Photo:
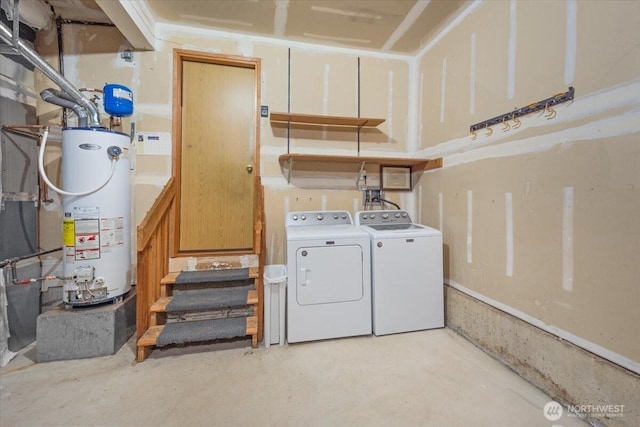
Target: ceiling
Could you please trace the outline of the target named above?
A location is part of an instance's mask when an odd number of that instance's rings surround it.
[[[459,13],[469,0],[136,0],[144,5],[157,22],[170,23],[188,26],[326,45],[407,54],[414,54]],[[65,19],[103,22],[108,19],[94,0],[45,0],[55,13]]]
[[[191,0],[146,0],[147,5],[158,21],[258,35],[300,41],[362,49],[370,49],[401,53],[415,53],[466,3],[462,0],[281,0],[217,0],[213,1]]]

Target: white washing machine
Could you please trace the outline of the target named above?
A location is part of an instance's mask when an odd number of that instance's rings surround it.
[[[356,214],[356,223],[369,233],[371,239],[372,301],[373,334],[382,335],[444,327],[442,234],[439,230],[413,223],[407,212],[400,210],[380,210],[378,211],[361,211]]]
[[[287,289],[287,341],[291,343],[372,334],[371,297],[370,243],[368,233],[353,223],[350,213],[345,211],[307,211],[289,213],[286,218],[288,284]]]

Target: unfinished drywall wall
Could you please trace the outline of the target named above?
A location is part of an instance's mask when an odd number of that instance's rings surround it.
[[[636,2],[529,2],[515,1],[475,3],[420,54],[420,156],[444,156],[444,168],[423,175],[416,191],[422,194],[420,205],[423,222],[443,229],[446,249],[445,274],[449,283],[480,298],[484,297],[597,354],[636,372],[640,371],[640,344],[636,331],[640,320],[640,262],[640,167],[640,44],[640,4]],[[575,101],[555,107],[555,116],[549,112],[522,117],[519,128],[514,120],[470,136],[468,126],[566,91],[569,86],[575,86]]]
[[[640,376],[595,355],[554,335],[534,326],[452,287],[446,286],[445,291],[447,326],[459,333],[544,391],[555,401],[564,404],[570,417],[579,415],[593,426],[626,426],[633,427],[640,424]]]
[[[75,25],[63,29],[65,76],[78,87],[100,87],[106,82],[119,83],[131,88],[134,94],[134,115],[123,121],[122,131],[129,132],[130,124],[135,124],[136,132],[155,132],[172,135],[173,50],[177,48],[215,53],[261,58],[261,103],[268,106],[270,111],[349,116],[378,117],[387,120],[377,128],[361,132],[361,154],[407,157],[409,73],[411,57],[332,49],[298,43],[288,44],[284,42],[172,25],[157,25],[156,30],[156,50],[151,52],[133,52],[132,62],[121,59],[121,52],[128,50],[128,44],[115,28]],[[362,208],[362,195],[356,188],[357,167],[352,170],[318,170],[296,175],[288,182],[277,158],[288,151],[298,153],[357,155],[357,139],[355,131],[324,128],[299,128],[292,131],[288,141],[285,129],[272,126],[268,118],[260,118],[260,170],[264,187],[267,223],[267,259],[269,263],[284,263],[284,219],[286,211],[324,209],[340,209],[352,212]],[[140,223],[171,174],[171,155],[167,154],[138,154],[133,175],[135,225]],[[55,30],[39,35],[38,51],[57,67],[57,46]],[[40,119],[59,123],[61,109],[40,103]],[[55,229],[46,238],[59,242],[59,217],[47,216],[42,229]],[[411,193],[388,194],[390,199],[399,203],[410,203]],[[58,153],[47,163],[55,176],[59,157]],[[360,94],[358,98],[358,60],[360,56]],[[39,82],[40,89],[49,85],[42,76]]]

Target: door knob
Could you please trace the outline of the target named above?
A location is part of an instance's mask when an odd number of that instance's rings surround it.
[[[251,174],[253,170],[253,166],[252,165],[248,165],[247,164],[246,169],[249,174]]]

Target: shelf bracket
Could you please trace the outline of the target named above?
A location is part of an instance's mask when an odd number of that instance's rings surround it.
[[[358,188],[358,183],[359,183],[363,173],[366,161],[362,161],[360,166],[356,181],[356,188]]]
[[[290,184],[291,182],[291,177],[293,166],[293,159],[291,158],[290,157],[287,161],[288,168],[287,179],[287,183]]]

